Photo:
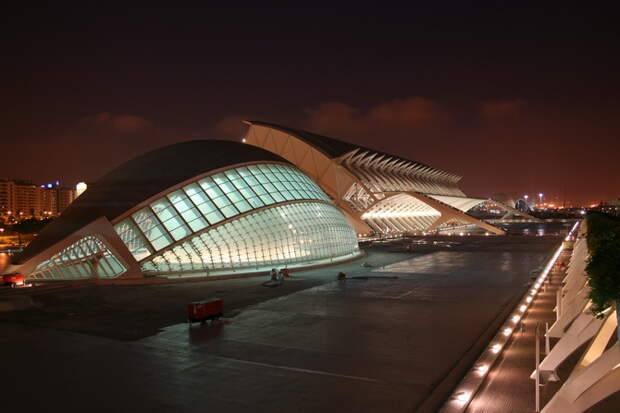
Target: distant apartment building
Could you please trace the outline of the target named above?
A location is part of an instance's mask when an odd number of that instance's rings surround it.
[[[37,218],[55,216],[60,214],[75,198],[75,190],[71,188],[62,187],[58,181],[54,184],[36,185],[30,182],[17,180],[0,179],[0,216],[8,217],[12,216],[17,219],[33,217]]]
[[[14,180],[0,180],[0,214],[10,216],[10,215],[35,216],[39,215],[41,208],[41,192],[39,187],[29,182]]]
[[[59,215],[75,198],[75,190],[70,188],[58,187],[49,188],[41,188],[41,195],[43,215]]]
[[[0,215],[4,215],[13,208],[14,204],[14,197],[15,185],[13,181],[5,180],[0,180]]]

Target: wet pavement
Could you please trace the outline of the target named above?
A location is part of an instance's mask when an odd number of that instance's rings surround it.
[[[10,264],[10,258],[8,254],[6,253],[0,253],[0,274],[2,274],[7,266]]]
[[[478,354],[476,347],[481,336],[495,332],[493,326],[503,309],[511,309],[514,301],[526,290],[532,270],[542,265],[559,242],[554,238],[511,239],[502,249],[501,242],[471,250],[441,250],[357,274],[357,278],[321,284],[246,307],[226,323],[209,326],[178,324],[167,327],[160,333],[137,341],[126,341],[7,322],[1,322],[0,349],[7,357],[3,362],[2,388],[7,389],[7,383],[19,383],[3,401],[4,406],[30,411],[62,407],[66,411],[145,411],[308,412],[410,412],[422,407],[431,412],[451,390],[447,377],[460,375],[464,357]]]
[[[535,356],[535,330],[538,323],[542,325],[546,322],[551,326],[555,320],[554,310],[556,299],[556,290],[561,287],[565,272],[554,266],[549,275],[549,279],[543,286],[522,318],[519,330],[506,345],[497,363],[490,371],[485,381],[467,409],[467,413],[489,413],[503,411],[526,412],[535,410],[535,382],[529,377],[536,367]],[[550,382],[541,387],[541,406],[546,405],[562,384]],[[559,258],[559,262],[567,263],[571,253],[564,252]],[[544,352],[544,338],[540,341],[542,353]],[[558,340],[552,339],[552,345]]]
[[[269,279],[267,275],[232,279],[160,284],[130,285],[101,285],[88,282],[50,283],[30,288],[0,288],[0,305],[4,300],[29,299],[35,304],[25,311],[0,312],[0,321],[5,321],[58,329],[122,340],[136,340],[156,334],[166,327],[186,321],[186,303],[212,297],[222,298],[225,302],[224,317],[233,318],[249,306],[272,299],[333,281],[340,270],[353,277],[370,271],[360,264],[365,261],[375,267],[403,260],[423,253],[388,252],[385,248],[374,248],[365,256],[356,261],[323,268],[292,272],[292,277],[280,286],[269,288],[262,285]]]

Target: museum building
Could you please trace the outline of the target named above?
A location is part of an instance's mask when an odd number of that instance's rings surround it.
[[[414,233],[420,234],[475,227],[487,234],[504,235],[503,229],[467,213],[474,207],[491,202],[505,211],[507,217],[513,215],[535,220],[503,202],[466,196],[458,185],[461,177],[414,161],[302,130],[259,121],[247,121],[249,128],[242,142],[211,140],[188,141],[153,150],[121,165],[92,185],[36,237],[24,251],[15,257],[10,270],[22,272],[29,280],[63,280],[161,277],[174,278],[225,276],[263,272],[275,267],[299,268],[342,262],[359,256],[358,237]]]
[[[181,143],[154,150],[125,163],[106,175],[88,189],[57,219],[47,226],[13,262],[12,270],[22,272],[31,280],[60,280],[159,277],[203,277],[268,271],[272,267],[304,267],[340,262],[360,255],[355,231],[337,206],[315,182],[291,163],[273,153],[257,147],[236,142],[213,140],[201,140]]]

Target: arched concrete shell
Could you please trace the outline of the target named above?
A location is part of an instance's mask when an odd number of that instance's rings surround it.
[[[196,140],[176,144],[153,150],[122,164],[101,178],[78,198],[55,220],[44,228],[22,253],[13,258],[13,263],[18,264],[26,261],[94,221],[103,216],[111,221],[145,200],[172,186],[206,172],[234,164],[258,161],[273,161],[289,163],[278,155],[260,148],[231,141],[211,140]]]

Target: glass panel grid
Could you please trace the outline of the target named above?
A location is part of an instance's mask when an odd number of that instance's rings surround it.
[[[77,241],[35,267],[34,271],[28,277],[33,279],[68,280],[91,278],[96,276],[100,278],[115,278],[122,274],[127,270],[100,239],[93,235],[89,235]]]
[[[141,261],[158,251],[214,224],[261,207],[294,200],[316,200],[329,201],[327,195],[309,178],[299,170],[291,166],[276,164],[258,164],[228,170],[199,180],[171,193],[133,214],[131,219],[126,219],[115,225],[118,234],[137,260]],[[169,264],[164,264],[154,261],[149,265],[169,268]]]
[[[185,251],[193,250],[193,254],[171,256],[170,250],[158,255],[143,263],[143,270],[153,272],[181,272],[201,269],[219,270],[285,265],[331,259],[352,254],[358,250],[356,234],[336,207],[320,203],[305,202],[278,206],[247,215],[231,221],[188,239],[180,244]],[[158,271],[152,270],[156,266]]]

